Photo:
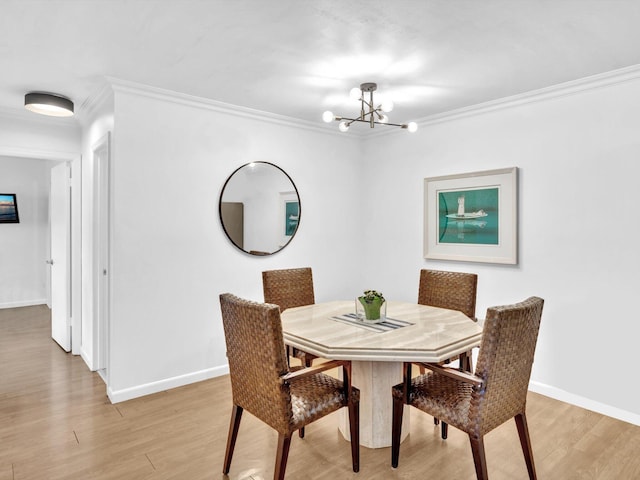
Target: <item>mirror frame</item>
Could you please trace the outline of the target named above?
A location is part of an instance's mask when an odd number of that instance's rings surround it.
[[[269,256],[279,252],[289,245],[297,233],[300,226],[302,207],[299,193],[296,185],[290,176],[280,167],[270,162],[262,161],[255,161],[246,163],[235,169],[228,177],[224,183],[219,196],[218,209],[220,223],[227,238],[232,245],[244,253],[254,256]],[[270,166],[275,168],[281,172],[288,179],[292,186],[298,200],[298,224],[294,232],[285,244],[278,249],[272,252],[267,252],[247,251],[236,244],[232,239],[223,221],[222,214],[223,195],[228,184],[235,174],[244,168],[256,164],[261,164]]]

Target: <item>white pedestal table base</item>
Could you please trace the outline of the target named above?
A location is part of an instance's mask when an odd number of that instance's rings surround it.
[[[392,419],[392,406],[393,402],[391,392],[392,386],[402,382],[402,362],[352,361],[352,384],[360,389],[360,445],[369,448],[391,447]],[[339,428],[345,439],[350,440],[349,432],[348,411],[344,407],[340,412]],[[410,422],[409,407],[405,405],[405,411],[403,417],[401,442],[409,435]]]

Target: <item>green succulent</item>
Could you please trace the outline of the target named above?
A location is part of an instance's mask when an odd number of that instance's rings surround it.
[[[361,298],[367,303],[371,303],[375,301],[377,299],[383,302],[385,301],[384,297],[382,293],[374,290],[366,290],[365,289],[364,294]]]

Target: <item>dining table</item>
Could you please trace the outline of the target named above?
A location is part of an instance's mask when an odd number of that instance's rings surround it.
[[[286,344],[325,359],[350,360],[352,364],[352,384],[360,389],[360,444],[371,449],[391,446],[392,410],[391,388],[402,381],[404,362],[440,363],[469,351],[480,344],[482,329],[478,323],[458,311],[398,301],[387,301],[386,313],[378,323],[367,321],[357,314],[356,301],[332,301],[287,309],[281,313],[283,336]],[[342,410],[339,428],[343,436],[349,441],[348,417]],[[404,412],[402,429],[404,441],[410,430],[410,412]]]

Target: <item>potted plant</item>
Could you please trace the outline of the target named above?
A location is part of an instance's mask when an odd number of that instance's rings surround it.
[[[385,300],[382,293],[374,290],[365,290],[363,295],[358,297],[359,302],[361,303],[365,313],[365,320],[380,320],[381,316],[381,308],[385,302]]]

